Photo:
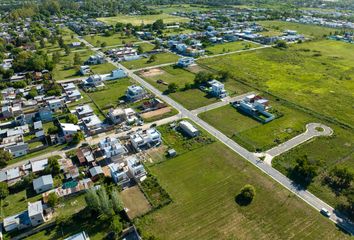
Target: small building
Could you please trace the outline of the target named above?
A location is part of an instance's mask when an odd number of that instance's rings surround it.
[[[129,172],[135,180],[140,182],[144,180],[146,176],[146,171],[142,163],[134,156],[130,156],[127,160],[128,170]]]
[[[54,184],[53,179],[51,175],[45,175],[43,176],[42,176],[33,180],[33,187],[37,194],[48,191],[49,190],[53,188]]]
[[[126,117],[125,112],[122,108],[117,108],[113,109],[110,109],[108,114],[108,118],[115,124],[119,124],[125,121]]]
[[[37,114],[39,119],[43,122],[51,122],[53,120],[52,113],[52,112],[49,107],[43,107],[39,109]]]
[[[91,177],[92,181],[95,181],[99,179],[99,177],[104,175],[104,173],[101,167],[100,166],[96,166],[89,169],[89,170]]]
[[[117,157],[124,155],[127,151],[126,150],[117,138],[106,137],[106,138],[100,141],[99,144],[100,149],[103,151],[106,158]]]
[[[146,92],[144,88],[140,86],[134,85],[130,86],[129,86],[126,92],[126,96],[127,100],[133,102],[138,101],[145,98],[146,96]]]
[[[80,164],[84,164],[94,162],[95,160],[95,158],[90,148],[91,147],[82,147],[77,149],[77,153],[76,154],[78,159],[80,163]]]
[[[93,114],[87,117],[82,118],[82,122],[85,128],[89,131],[95,131],[101,129],[103,124],[101,120],[100,120],[98,116]]]
[[[103,80],[101,76],[96,74],[94,75],[92,75],[85,80],[83,80],[83,82],[84,86],[89,87],[100,87],[104,86]]]
[[[108,165],[108,166],[110,170],[111,175],[113,182],[121,186],[126,184],[130,182],[130,180],[127,174],[127,170],[124,169],[124,166],[122,166],[117,163],[112,163]]]
[[[26,211],[4,218],[3,223],[4,230],[7,232],[10,232],[16,230],[21,230],[27,228],[31,226],[31,222],[28,216],[28,212]]]
[[[81,99],[82,98],[81,93],[78,89],[73,89],[75,90],[66,91],[66,95],[67,95],[66,97],[67,101],[76,101]]]
[[[155,128],[151,128],[145,131],[139,131],[134,134],[130,135],[130,140],[132,144],[133,147],[138,151],[139,151],[144,148],[149,148],[160,145],[162,141],[161,139],[161,135]]]
[[[119,68],[114,70],[109,74],[103,75],[101,76],[103,81],[107,81],[114,80],[127,77],[127,75],[123,69]]]
[[[36,201],[38,202],[30,203],[29,201],[28,206],[28,215],[30,219],[31,223],[32,226],[34,227],[39,225],[45,222],[45,219],[43,213],[43,206],[41,201]]]
[[[15,158],[23,156],[27,154],[29,149],[28,144],[26,143],[18,143],[18,144],[6,147],[5,146],[5,150],[12,154],[13,157]]]
[[[223,98],[227,96],[227,92],[224,88],[224,84],[214,79],[214,80],[208,82],[211,87],[211,91],[210,93],[214,96],[219,98]]]
[[[80,71],[81,75],[87,75],[91,73],[91,71],[90,66],[86,65],[82,65],[84,66],[80,66]]]
[[[177,63],[177,66],[184,68],[189,66],[195,63],[195,59],[191,57],[182,57],[184,58],[180,58]]]
[[[48,159],[42,159],[44,160],[32,161],[30,162],[32,171],[34,173],[40,172],[44,170],[48,165]]]
[[[62,132],[64,136],[67,140],[71,139],[73,136],[74,135],[80,130],[80,127],[77,125],[69,123],[60,123],[60,125]]]
[[[172,157],[171,158],[176,156],[177,154],[176,150],[174,149],[169,149],[167,152],[168,157]]]
[[[79,119],[86,117],[87,117],[93,114],[93,110],[90,105],[86,104],[85,105],[79,106],[75,108],[75,111]]]
[[[179,125],[180,129],[190,137],[195,137],[199,135],[200,134],[199,130],[194,127],[191,123],[185,120],[184,120],[179,123]]]
[[[83,232],[78,233],[69,237],[64,239],[65,240],[90,240],[90,239],[87,234],[83,231]]]
[[[86,65],[96,65],[101,64],[105,62],[105,60],[103,56],[96,54],[98,55],[91,55],[85,62]]]
[[[55,112],[62,109],[64,107],[64,103],[63,100],[59,99],[51,99],[53,100],[48,100],[47,103],[48,103],[48,107],[50,108],[52,112]]]

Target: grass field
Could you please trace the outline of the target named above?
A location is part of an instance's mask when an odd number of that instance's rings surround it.
[[[160,14],[154,15],[141,15],[137,16],[127,15],[118,15],[114,17],[98,18],[98,20],[103,22],[109,25],[114,25],[119,22],[120,23],[125,23],[123,24],[131,23],[132,25],[139,26],[143,23],[146,24],[151,24],[156,21],[156,20],[161,19],[163,20],[165,24],[167,24],[179,22],[179,23],[183,22],[187,22],[190,20],[189,19],[176,16],[169,15],[164,13]]]
[[[108,46],[119,45],[127,43],[132,43],[137,41],[137,39],[133,36],[130,37],[126,36],[122,36],[119,34],[115,34],[111,36],[95,35],[88,35],[84,36],[84,39],[88,42],[96,47],[100,47],[102,43],[106,43],[107,45]]]
[[[272,165],[281,172],[287,175],[289,170],[295,165],[297,158],[307,155],[309,160],[314,161],[320,161],[320,166],[319,174],[308,187],[309,190],[321,199],[335,207],[339,203],[343,201],[343,196],[334,194],[329,187],[323,184],[324,178],[328,172],[330,170],[335,166],[345,166],[354,170],[353,131],[341,128],[334,125],[329,125],[334,131],[334,135],[330,137],[325,137],[317,138],[305,144],[303,144],[286,153],[277,157],[273,160]]]
[[[218,143],[213,143],[152,167],[151,171],[157,176],[162,187],[167,190],[173,200],[170,204],[136,221],[137,227],[143,231],[143,237],[154,235],[159,239],[187,239],[191,236],[195,239],[286,239],[295,238],[299,239],[346,239],[346,236],[337,230],[334,225],[305,203],[265,176],[222,144]],[[253,202],[248,206],[241,207],[235,203],[235,197],[244,184],[251,184],[255,186],[257,194]]]
[[[236,41],[236,42],[225,43],[221,44],[215,44],[214,46],[210,46],[206,48],[207,53],[211,54],[218,54],[242,50],[259,47],[260,45],[258,44],[240,41]]]
[[[283,116],[265,124],[259,122],[250,117],[238,112],[235,108],[229,105],[216,109],[200,114],[201,118],[223,132],[223,133],[251,151],[264,151],[297,135],[305,131],[305,124],[312,122],[317,122],[316,120],[301,112],[294,110],[271,101],[270,104],[273,108],[277,110],[283,114]]]
[[[150,6],[154,9],[158,11],[161,11],[168,14],[175,12],[185,12],[200,11],[204,11],[209,10],[214,8],[215,7],[204,5],[200,5],[192,4],[194,5],[186,4],[177,4],[175,5],[166,5]]]
[[[125,62],[122,62],[122,66],[123,65],[129,69],[136,69],[154,66],[167,63],[173,63],[177,62],[178,58],[180,58],[176,55],[171,53],[163,53],[159,54],[156,54],[156,61],[148,63],[149,58],[144,58],[137,60]]]
[[[352,64],[354,60],[354,56],[352,53],[354,50],[354,45],[335,41],[324,40],[322,41],[316,41],[293,45],[286,50],[282,50],[271,48],[245,53],[200,60],[199,62],[211,68],[218,70],[227,70],[231,72],[234,77],[253,86],[270,92],[278,96],[286,99],[298,105],[303,106],[321,114],[325,115],[349,125],[354,126],[354,113],[351,100],[354,96],[354,69]],[[230,80],[228,84],[237,84],[237,82]]]
[[[100,91],[89,93],[88,94],[93,100],[101,109],[105,109],[110,107],[111,106],[115,107],[116,106],[117,106],[121,98],[125,96],[125,91],[127,90],[128,86],[133,85],[133,83],[129,78],[125,78],[109,83],[105,83],[107,89],[102,90]]]
[[[299,34],[303,34],[306,37],[320,38],[324,35],[329,35],[330,33],[336,31],[332,28],[330,28],[314,25],[297,23],[281,21],[260,21],[259,24],[271,31],[282,32],[286,30],[294,30],[298,31]]]
[[[57,80],[70,79],[70,78],[81,77],[80,72],[79,74],[79,69],[73,66],[72,67],[74,57],[76,52],[72,52],[68,55],[64,55],[60,58],[60,62],[56,65],[53,71],[53,78]],[[91,70],[96,74],[102,74],[109,73],[113,70],[117,68],[112,65],[113,64],[107,63],[103,63],[105,64],[94,65],[90,66]],[[88,59],[90,55],[93,55],[93,52],[89,50],[85,51],[82,51],[78,52],[80,55],[82,63]]]

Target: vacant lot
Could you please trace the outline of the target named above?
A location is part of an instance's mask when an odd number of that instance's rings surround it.
[[[199,116],[203,119],[246,148],[251,151],[264,151],[297,135],[305,131],[305,124],[316,121],[308,115],[281,105],[274,102],[270,102],[270,105],[276,110],[280,112],[283,116],[265,124],[259,122],[250,117],[239,112],[233,107],[229,105],[203,113]]]
[[[125,92],[129,86],[133,84],[129,78],[124,78],[111,82],[106,82],[105,81],[106,89],[100,91],[89,93],[88,94],[99,107],[103,110],[103,109],[107,109],[111,107],[116,107],[121,99],[125,96]]]
[[[201,63],[217,70],[227,70],[231,72],[234,77],[255,87],[265,90],[290,101],[295,104],[303,106],[321,114],[325,115],[338,120],[349,125],[354,125],[354,111],[352,111],[352,101],[354,94],[354,69],[352,64],[354,60],[354,45],[335,41],[323,40],[294,45],[285,50],[281,50],[272,48],[259,50],[251,52],[200,60]],[[237,83],[231,80],[228,84]]]
[[[167,190],[173,200],[170,204],[136,221],[137,225],[142,231],[144,236],[153,235],[160,239],[187,239],[191,236],[196,239],[287,239],[296,237],[298,239],[343,239],[347,237],[337,230],[334,225],[305,203],[271,180],[220,143],[215,143],[189,152],[171,160],[158,164],[151,168],[152,172],[157,176],[162,187]],[[241,207],[235,203],[235,197],[243,186],[248,183],[255,186],[257,193],[256,198],[249,206]]]
[[[97,35],[90,35],[84,36],[84,39],[90,43],[91,44],[97,47],[100,47],[102,43],[106,43],[107,46],[119,45],[124,44],[136,42],[138,40],[133,36],[128,36],[117,34],[115,34],[111,36]]]
[[[124,190],[120,193],[124,206],[124,207],[128,209],[128,215],[130,219],[132,219],[136,217],[144,214],[149,211],[152,208],[142,192],[140,190],[138,186],[135,186]]]
[[[122,62],[123,65],[129,69],[136,69],[154,66],[167,63],[173,63],[177,62],[178,58],[180,58],[176,55],[171,53],[162,53],[160,54],[156,54],[156,60],[152,62],[149,62],[149,58],[144,58],[137,60],[125,62]]]
[[[328,35],[333,32],[334,32],[334,29],[315,25],[305,24],[296,23],[281,21],[262,21],[258,22],[264,27],[266,28],[272,33],[273,31],[278,32],[282,32],[286,30],[294,30],[298,31],[299,34],[302,34],[306,36],[304,37],[320,38],[324,35]]]
[[[60,58],[60,62],[56,65],[53,71],[53,77],[57,80],[61,80],[73,78],[78,77],[82,77],[79,72],[79,66],[73,66],[73,60],[76,52],[72,52],[68,55],[62,54],[62,57]],[[108,63],[103,63],[105,64],[94,65],[90,66],[91,70],[96,74],[102,74],[109,73],[116,68],[112,64]],[[79,53],[81,60],[81,64],[89,58],[89,56],[95,54],[91,51],[89,50],[85,51],[80,51],[76,53]]]
[[[220,44],[216,44],[212,46],[207,47],[206,49],[207,53],[212,54],[218,54],[236,51],[241,50],[245,50],[247,49],[259,47],[261,45],[249,42],[237,41],[235,42],[226,43]]]
[[[142,15],[138,16],[124,15],[118,15],[114,17],[100,18],[97,19],[109,25],[114,25],[119,22],[120,23],[125,23],[123,24],[131,23],[132,25],[139,26],[143,23],[144,24],[151,24],[157,20],[162,19],[166,24],[171,23],[183,22],[187,22],[190,20],[189,19],[176,16],[169,15],[162,13],[164,14],[150,15]]]

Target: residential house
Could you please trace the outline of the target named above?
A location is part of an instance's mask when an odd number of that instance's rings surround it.
[[[126,184],[130,182],[130,180],[127,174],[128,170],[123,168],[125,167],[123,166],[122,166],[117,163],[112,163],[108,165],[108,167],[110,170],[110,172],[113,182],[121,186]]]
[[[185,120],[184,120],[179,123],[179,125],[180,129],[190,137],[195,137],[199,135],[200,134],[199,130],[194,127],[191,123]]]
[[[127,151],[117,138],[106,137],[106,138],[100,141],[99,144],[100,149],[103,151],[106,158],[117,157],[124,155]]]
[[[126,92],[126,96],[127,100],[133,102],[138,101],[145,98],[146,96],[146,92],[144,88],[140,86],[134,85],[130,86],[129,86]]]
[[[43,206],[41,201],[39,201],[32,203],[28,202],[28,215],[30,219],[31,225],[34,227],[39,225],[45,222],[45,219],[43,213]]]
[[[75,109],[75,111],[79,119],[81,119],[85,117],[87,117],[93,114],[93,110],[90,105],[86,104],[85,105],[79,106],[78,105]]]
[[[84,86],[89,87],[100,87],[104,86],[104,84],[101,76],[96,74],[95,75],[91,75],[90,77],[85,80],[83,80],[83,82]]]
[[[82,65],[84,66],[80,66],[80,73],[83,75],[87,75],[91,73],[91,71],[90,66],[86,65]]]
[[[80,163],[80,164],[84,164],[94,162],[95,160],[95,159],[90,147],[80,147],[82,148],[78,148],[76,154],[78,159]]]
[[[182,57],[184,58],[180,58],[177,63],[177,66],[182,67],[184,68],[189,66],[193,64],[194,64],[195,60],[194,58],[190,57]]]
[[[48,191],[49,190],[53,188],[54,184],[53,179],[51,175],[45,175],[40,177],[39,177],[33,180],[33,187],[37,194]]]
[[[146,171],[142,163],[134,156],[131,156],[127,158],[128,171],[136,181],[143,181],[146,176]]]
[[[32,161],[30,162],[32,171],[33,173],[37,173],[43,171],[48,165],[48,159],[41,159],[43,160]]]
[[[89,236],[83,231],[83,232],[78,233],[69,237],[64,239],[65,240],[90,240]]]
[[[27,143],[18,143],[18,144],[6,147],[5,146],[5,150],[12,154],[13,157],[15,158],[26,155],[28,152],[29,148]]]
[[[43,107],[39,109],[36,117],[43,122],[51,122],[53,119],[52,112],[50,108],[48,107]]]
[[[56,112],[60,110],[64,107],[64,103],[62,99],[51,99],[53,100],[48,100],[47,103],[49,108],[50,108],[52,112]]]
[[[96,65],[101,64],[105,62],[105,60],[104,56],[98,55],[98,54],[96,55],[92,55],[86,60],[84,64],[87,65]]]
[[[95,181],[99,179],[99,177],[104,175],[104,173],[101,167],[100,166],[96,166],[89,169],[89,170],[91,177],[92,181]]]
[[[114,109],[110,109],[108,114],[108,118],[115,124],[119,124],[125,121],[126,119],[125,111],[121,108],[118,108]]]
[[[132,144],[133,147],[138,151],[139,151],[144,148],[149,148],[161,144],[161,135],[155,128],[151,128],[144,131],[138,131],[135,133],[130,135],[130,140]]]
[[[136,122],[138,119],[136,115],[136,112],[131,108],[127,108],[125,109],[124,110],[124,114],[126,119],[125,120],[129,123],[127,124],[132,124]]]
[[[82,98],[81,93],[78,89],[73,89],[75,90],[66,91],[66,95],[67,101],[73,102],[74,101],[80,100]]]
[[[103,123],[102,122],[99,118],[98,116],[93,114],[93,115],[86,117],[82,118],[82,122],[87,131],[96,131],[102,128]]]
[[[227,92],[224,88],[224,84],[214,79],[214,80],[208,82],[208,83],[211,87],[211,89],[210,93],[214,96],[219,98],[223,98],[227,96]]]
[[[60,127],[66,141],[71,141],[73,136],[80,130],[80,127],[74,124],[68,123],[60,123]]]
[[[127,75],[124,70],[119,68],[120,69],[116,69],[114,70],[109,74],[107,74],[101,75],[101,77],[103,81],[107,81],[114,80],[127,77]]]

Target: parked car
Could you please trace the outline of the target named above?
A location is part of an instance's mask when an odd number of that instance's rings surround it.
[[[322,208],[320,212],[322,212],[320,213],[327,217],[330,217],[331,215],[331,214],[326,208]]]

